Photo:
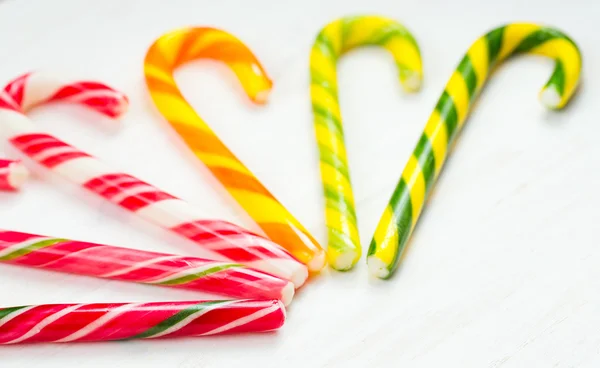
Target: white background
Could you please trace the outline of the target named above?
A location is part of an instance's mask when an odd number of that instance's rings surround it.
[[[160,341],[0,347],[0,367],[278,367],[287,366],[320,367],[599,367],[600,361],[600,245],[598,232],[600,197],[600,127],[598,101],[600,94],[600,4],[596,1],[383,1],[268,1],[0,0],[0,84],[31,69],[59,72],[103,81],[129,94],[132,107],[117,129],[93,114],[68,106],[51,106],[32,114],[47,130],[121,168],[229,220],[251,227],[215,190],[207,175],[167,132],[146,91],[141,68],[146,49],[160,34],[185,25],[214,25],[237,35],[256,53],[276,83],[268,106],[253,107],[225,66],[208,63],[191,64],[178,70],[178,80],[186,96],[229,146],[321,242],[325,241],[323,206],[308,89],[308,54],[316,33],[326,23],[344,15],[375,13],[395,18],[406,25],[419,41],[424,61],[425,82],[421,93],[406,96],[401,90],[391,58],[382,50],[370,49],[349,54],[339,63],[341,100],[362,241],[365,249],[393,188],[446,81],[471,42],[490,29],[510,21],[540,22],[563,29],[580,45],[584,56],[584,82],[574,101],[565,112],[547,112],[536,100],[536,94],[551,73],[552,61],[526,56],[507,63],[493,76],[459,140],[414,235],[409,252],[396,277],[386,282],[369,279],[363,258],[354,271],[345,274],[326,270],[299,291],[283,330],[270,334]],[[18,194],[0,194],[0,224],[2,228],[165,252],[193,254],[194,247],[162,240],[154,230],[105,205],[88,205],[78,191],[60,191],[45,181],[33,180]],[[43,303],[177,300],[201,298],[194,293],[56,274],[0,264],[0,307]]]

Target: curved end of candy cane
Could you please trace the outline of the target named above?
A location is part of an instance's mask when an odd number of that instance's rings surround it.
[[[255,103],[261,105],[266,104],[268,101],[272,87],[272,82],[265,74],[264,78],[260,77],[252,78],[254,80],[242,79],[240,76],[240,81],[248,97]]]
[[[281,300],[286,307],[290,305],[292,301],[295,294],[295,288],[293,283],[291,282],[290,282],[282,289]]]
[[[4,87],[4,91],[12,100],[11,106],[23,113],[37,106],[51,102],[62,102],[78,104],[111,118],[117,119],[127,111],[129,104],[128,98],[122,93],[104,84],[92,81],[84,81],[77,79],[70,79],[43,72],[33,72],[18,77]]]
[[[386,279],[390,277],[391,273],[385,263],[375,255],[372,255],[367,258],[368,269],[370,274],[378,278],[382,279]]]
[[[416,92],[420,90],[422,83],[422,74],[418,72],[410,71],[406,71],[400,75],[401,84],[406,92]]]
[[[29,172],[23,164],[19,162],[13,162],[9,167],[9,173],[7,177],[7,180],[10,186],[15,190],[20,189],[24,183],[28,180],[29,176]]]
[[[540,92],[539,99],[543,105],[550,109],[561,109],[564,105],[560,94],[555,87],[551,85],[546,87]]]
[[[156,40],[150,47],[146,55],[144,65],[147,84],[150,90],[151,94],[159,92],[178,90],[172,74],[177,67],[193,60],[206,59],[218,61],[227,65],[236,75],[248,97],[256,104],[266,104],[268,95],[272,87],[272,82],[256,56],[252,52],[242,41],[225,31],[209,27],[189,27],[168,32]]]

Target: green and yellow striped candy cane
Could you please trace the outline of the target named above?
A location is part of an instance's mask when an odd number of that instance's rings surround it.
[[[581,68],[581,56],[578,47],[567,35],[555,29],[528,23],[515,23],[496,28],[474,42],[449,80],[428,121],[421,137],[403,172],[400,180],[377,227],[369,249],[367,262],[371,273],[380,278],[389,278],[397,266],[406,244],[417,222],[426,198],[437,178],[448,154],[448,150],[463,125],[473,103],[491,71],[502,61],[513,55],[524,53],[543,55],[555,59],[555,67],[551,77],[540,93],[541,102],[550,109],[560,109],[564,107],[575,91],[579,80]]]
[[[326,204],[326,219],[328,231],[328,245],[327,254],[330,265],[337,270],[348,270],[357,262],[361,255],[354,202],[346,154],[340,108],[338,102],[336,63],[339,57],[352,49],[366,45],[381,46],[391,53],[398,67],[400,81],[405,90],[411,92],[419,89],[422,77],[422,66],[420,53],[415,39],[407,29],[395,21],[387,18],[376,16],[357,16],[342,18],[330,23],[320,31],[313,46],[310,57],[311,77],[311,95],[316,133],[320,157],[321,174]]]

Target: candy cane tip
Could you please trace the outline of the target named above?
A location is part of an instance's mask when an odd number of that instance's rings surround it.
[[[407,75],[406,75],[402,81],[402,85],[406,91],[410,92],[414,92],[418,91],[421,87],[422,81],[422,79],[420,75],[416,73],[411,73]]]
[[[306,264],[309,270],[313,272],[317,272],[324,268],[326,264],[326,255],[324,251],[319,251],[321,252],[316,253],[314,257]]]
[[[547,107],[551,109],[556,109],[560,108],[561,101],[561,97],[559,93],[554,86],[550,86],[543,89],[541,92],[539,97],[541,102]]]
[[[258,92],[257,92],[252,99],[253,99],[254,102],[258,104],[265,104],[267,103],[269,98],[270,92],[269,90],[263,90]]]
[[[355,262],[354,261],[357,256],[357,251],[350,250],[339,254],[334,260],[330,259],[330,265],[335,269],[339,271],[346,271],[350,269],[354,266]]]
[[[282,289],[281,300],[286,307],[289,306],[292,301],[295,294],[295,290],[294,285],[292,282],[290,282]]]
[[[16,162],[10,165],[10,172],[8,178],[9,183],[13,188],[18,189],[28,180],[29,176],[29,172],[24,165],[18,162]]]
[[[285,303],[279,300],[278,299],[277,303],[282,313],[282,324],[284,323],[287,318],[287,313]]]
[[[380,259],[376,256],[372,255],[367,258],[368,269],[370,274],[378,278],[385,279],[390,276],[390,272],[385,263]]]
[[[296,289],[302,286],[306,281],[308,277],[308,270],[306,267],[302,267],[292,273],[290,280],[294,285]]]

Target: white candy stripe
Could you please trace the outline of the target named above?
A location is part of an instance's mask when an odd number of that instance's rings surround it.
[[[103,163],[97,159],[92,157],[78,157],[67,161],[66,161],[54,167],[53,171],[62,176],[67,178],[73,182],[81,185],[97,177],[107,175],[113,172]]]
[[[214,309],[220,308],[224,306],[236,303],[237,301],[234,300],[230,301],[217,303],[211,306],[205,307],[201,310],[197,312],[192,314],[184,319],[178,323],[163,331],[154,335],[147,337],[150,338],[156,338],[171,334],[175,332],[180,330],[198,318]]]
[[[137,263],[133,266],[114,271],[104,274],[103,274],[98,277],[107,278],[112,278],[118,276],[124,275],[148,266],[157,263],[170,260],[174,260],[184,258],[180,256],[164,256]]]
[[[58,147],[50,147],[43,150],[38,153],[38,154],[30,156],[34,161],[40,162],[45,160],[51,157],[63,154],[70,153],[76,153],[81,151],[69,146],[60,146]]]
[[[284,307],[281,302],[268,308],[263,309],[256,312],[250,315],[242,317],[227,324],[210,331],[201,334],[201,336],[205,336],[212,335],[224,332],[252,322],[270,314]]]
[[[21,249],[22,249],[26,248],[31,245],[38,242],[50,239],[55,239],[53,238],[47,237],[43,237],[39,236],[41,237],[36,237],[29,239],[26,241],[14,244],[2,250],[0,250],[0,258],[10,254]]]
[[[208,218],[210,218],[194,207],[179,199],[169,199],[154,203],[144,207],[137,211],[137,214],[149,221],[167,228],[175,227],[184,223],[197,221]]]
[[[32,123],[26,116],[16,111],[0,108],[0,119],[2,122],[2,128],[0,131],[0,133],[4,139],[10,139],[16,136],[26,134],[31,134],[37,131],[36,127]]]
[[[23,110],[25,111],[38,104],[45,102],[66,86],[74,83],[76,81],[69,81],[68,79],[58,78],[46,73],[33,73],[27,77],[23,98],[21,105]]]
[[[183,277],[203,272],[212,268],[230,264],[228,263],[212,263],[193,268],[186,269],[169,275],[161,279],[154,280],[147,283],[153,284],[157,284],[162,283],[173,280]]]
[[[141,184],[128,188],[120,188],[121,192],[117,193],[117,194],[110,198],[110,201],[114,203],[119,203],[129,197],[135,196],[139,194],[150,192],[161,191],[156,188],[148,184],[143,184],[139,183]]]
[[[26,313],[32,309],[36,307],[37,306],[28,306],[11,313],[7,316],[6,316],[2,319],[0,319],[0,327],[1,327],[10,321],[22,314]]]
[[[143,304],[139,303],[134,304],[126,304],[113,309],[108,312],[96,320],[81,329],[62,339],[57,340],[54,342],[69,342],[77,340],[82,338],[97,330],[115,318],[124,313],[137,307]]]
[[[43,329],[49,325],[57,320],[83,306],[83,303],[78,305],[74,305],[63,309],[62,310],[47,317],[31,328],[27,333],[16,339],[6,342],[6,344],[15,344],[26,340],[38,334]]]

